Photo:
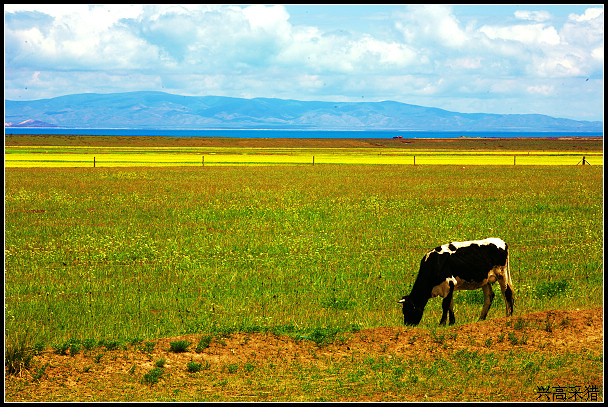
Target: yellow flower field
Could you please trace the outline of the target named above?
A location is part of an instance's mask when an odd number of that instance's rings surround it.
[[[191,166],[214,165],[280,165],[321,164],[430,165],[574,165],[581,164],[584,155],[587,163],[594,165],[603,165],[603,152],[585,153],[569,151],[544,151],[540,152],[460,150],[453,152],[445,150],[419,150],[387,149],[377,150],[365,148],[265,148],[223,147],[134,147],[82,147],[12,146],[5,148],[5,167],[126,167],[149,166]]]

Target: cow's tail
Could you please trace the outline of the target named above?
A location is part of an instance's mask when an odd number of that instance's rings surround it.
[[[506,269],[505,277],[506,287],[504,295],[506,302],[506,312],[508,316],[512,315],[513,311],[514,298],[513,284],[511,279],[510,260],[510,256],[507,250]]]

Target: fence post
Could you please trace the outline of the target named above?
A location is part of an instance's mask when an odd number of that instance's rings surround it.
[[[414,154],[413,159],[413,164],[415,167],[416,163],[416,157]]]
[[[516,165],[516,155],[514,155],[514,165]]]
[[[314,167],[315,163],[315,156],[313,156],[312,164]]]
[[[202,157],[202,165],[204,168],[205,163],[204,154]]]
[[[96,160],[94,156],[94,165],[93,165],[95,169],[96,165]]]
[[[585,156],[583,156],[582,160],[577,163],[577,165],[581,163],[583,164],[581,165],[591,165],[585,158]]]

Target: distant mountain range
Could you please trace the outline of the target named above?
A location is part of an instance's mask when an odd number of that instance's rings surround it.
[[[318,130],[397,130],[432,131],[603,131],[603,122],[579,121],[536,114],[503,114],[461,113],[391,101],[375,102],[323,102],[260,98],[249,99],[213,96],[193,97],[157,92],[130,92],[107,94],[76,94],[47,99],[28,101],[5,101],[5,127],[121,128],[156,129],[295,129]]]
[[[10,127],[17,128],[21,127],[30,128],[47,128],[58,127],[58,126],[45,122],[37,120],[28,119],[18,123],[9,122],[5,122],[5,127]]]

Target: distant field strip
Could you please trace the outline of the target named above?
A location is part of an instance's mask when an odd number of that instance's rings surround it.
[[[599,152],[519,151],[508,152],[482,151],[411,150],[397,149],[337,148],[320,149],[316,148],[274,148],[164,147],[157,148],[101,147],[11,146],[5,148],[5,167],[93,167],[174,166],[231,165],[282,165],[343,164],[396,165],[581,165],[584,156],[587,163],[594,165],[603,165],[603,153]]]

